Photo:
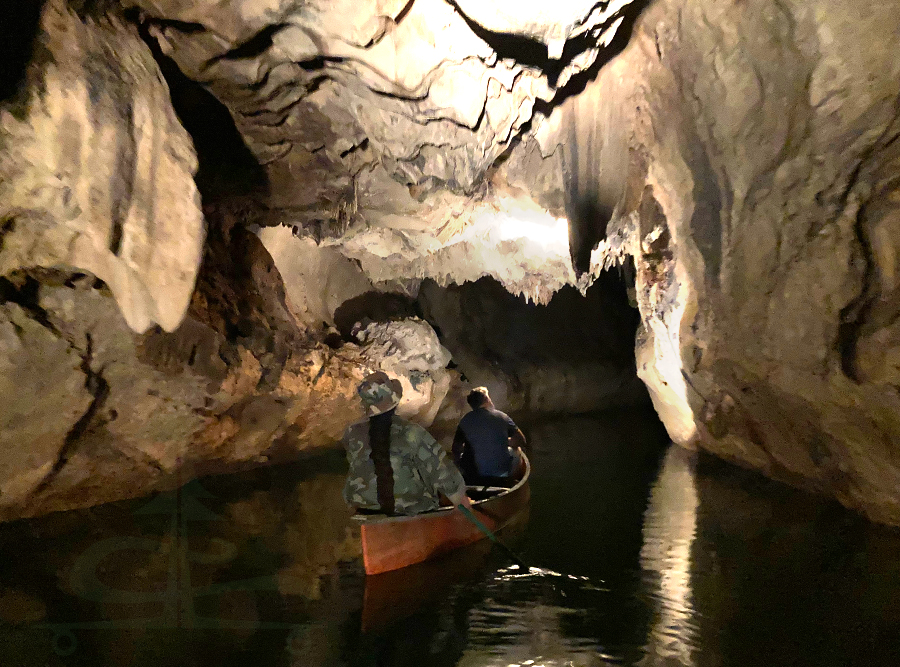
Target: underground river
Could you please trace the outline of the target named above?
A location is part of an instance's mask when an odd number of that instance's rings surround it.
[[[341,451],[316,454],[299,463],[196,481],[168,494],[0,525],[0,654],[3,664],[17,667],[79,665],[95,667],[212,666],[405,666],[620,665],[701,667],[900,665],[900,533],[873,525],[836,505],[703,456],[666,446],[666,435],[650,409],[636,409],[532,424],[528,429],[533,467],[530,522],[506,540],[530,567],[526,572],[510,565],[501,552],[479,545],[440,561],[367,581],[359,560],[358,537],[339,498],[345,465]]]

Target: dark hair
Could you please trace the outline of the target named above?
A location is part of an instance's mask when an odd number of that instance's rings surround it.
[[[369,418],[369,443],[371,451],[370,456],[374,466],[377,486],[377,497],[382,510],[385,514],[394,514],[394,480],[390,457],[390,438],[392,421],[395,408]]]
[[[484,387],[477,387],[470,392],[467,397],[467,401],[472,409],[476,409],[486,404],[489,399],[489,395],[487,389]]]

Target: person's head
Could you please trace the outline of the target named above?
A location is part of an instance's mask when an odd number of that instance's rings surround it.
[[[493,406],[487,387],[480,386],[473,389],[467,396],[467,401],[472,409],[489,408]]]
[[[377,371],[366,376],[357,388],[357,392],[363,403],[366,415],[370,418],[390,411],[396,408],[402,396],[402,386],[398,380],[390,378],[387,374],[381,371]]]

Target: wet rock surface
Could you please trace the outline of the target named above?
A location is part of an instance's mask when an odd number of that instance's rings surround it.
[[[230,223],[226,212],[207,210],[207,219],[219,222],[210,228],[205,258],[187,318],[172,334],[157,328],[140,335],[130,330],[108,288],[91,276],[63,272],[18,274],[4,280],[6,301],[2,308],[3,362],[9,370],[0,389],[4,406],[0,468],[0,519],[6,520],[137,496],[161,488],[172,488],[198,475],[231,471],[295,458],[305,449],[335,446],[346,426],[363,416],[354,388],[367,372],[384,366],[409,387],[400,411],[408,417],[430,426],[452,387],[462,393],[456,373],[445,369],[447,357],[427,323],[412,322],[370,332],[361,344],[347,343],[336,349],[305,334],[286,307],[283,282],[265,249],[254,234]],[[433,344],[433,355],[422,355],[416,335]],[[398,345],[413,355],[397,354]]]
[[[823,1],[812,3],[656,3],[642,15],[634,39],[609,71],[623,80],[634,130],[625,213],[610,227],[606,243],[636,258],[638,299],[644,323],[638,346],[639,370],[673,439],[688,446],[698,446],[782,480],[825,493],[881,522],[900,523],[900,404],[892,373],[892,261],[897,246],[890,233],[897,214],[900,113],[898,106],[897,17],[884,6],[862,16],[847,5]],[[870,48],[851,46],[863,34]]]

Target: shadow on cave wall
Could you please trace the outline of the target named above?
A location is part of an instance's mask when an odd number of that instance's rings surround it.
[[[0,104],[10,103],[14,105],[24,103],[26,73],[28,65],[39,46],[36,38],[39,30],[40,16],[45,0],[9,0],[0,4]]]
[[[354,325],[360,322],[363,326],[370,322],[387,322],[400,320],[413,317],[422,317],[414,299],[404,294],[374,291],[369,291],[348,300],[335,310],[334,317],[335,325],[344,340],[354,340]]]
[[[565,190],[565,210],[569,225],[570,257],[577,276],[589,271],[592,252],[606,236],[607,226],[623,201],[629,170],[628,136],[630,131],[625,89],[619,74],[606,67],[630,42],[637,20],[651,0],[639,0],[629,5],[623,21],[609,46],[588,70],[577,75],[567,84],[555,102],[561,104],[564,133],[561,152]]]
[[[151,50],[169,87],[173,106],[182,124],[191,136],[198,158],[199,166],[195,181],[205,204],[218,200],[251,197],[264,201],[268,192],[268,180],[263,168],[246,145],[227,108],[211,93],[198,83],[190,79],[182,73],[174,61],[162,53],[155,38],[148,33],[146,25],[140,25],[141,35]]]

